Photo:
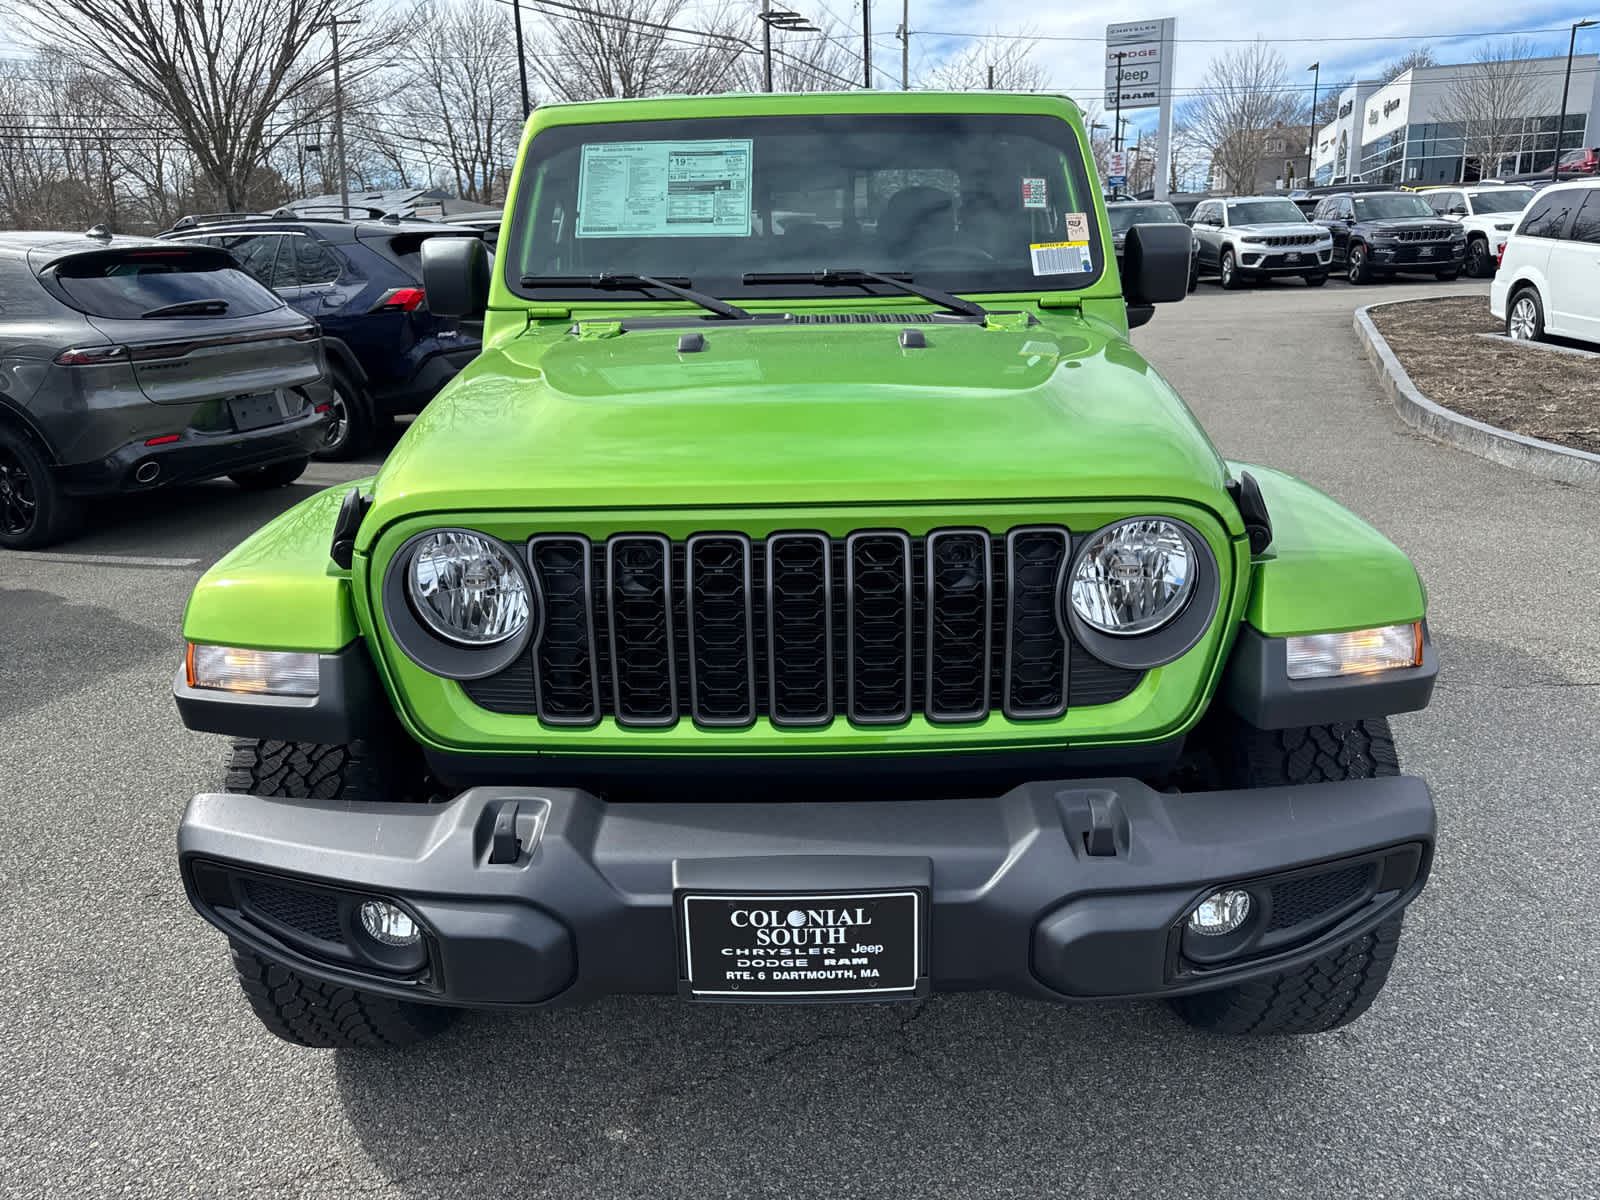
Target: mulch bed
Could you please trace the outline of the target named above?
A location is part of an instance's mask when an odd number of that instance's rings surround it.
[[[1480,333],[1503,332],[1503,326],[1490,315],[1486,296],[1404,302],[1375,309],[1369,314],[1418,389],[1432,401],[1455,412],[1516,433],[1600,454],[1600,360],[1487,341]]]

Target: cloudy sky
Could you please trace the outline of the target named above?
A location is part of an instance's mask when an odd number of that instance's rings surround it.
[[[1322,87],[1370,74],[1410,49],[1426,44],[1440,63],[1469,61],[1490,34],[1526,33],[1537,54],[1566,54],[1569,25],[1588,16],[1600,17],[1600,0],[1587,9],[1528,0],[1458,0],[1448,5],[1413,6],[1389,0],[1346,0],[1336,5],[1274,0],[1223,0],[1219,3],[1152,0],[1148,7],[1094,0],[1074,4],[1022,0],[1008,5],[961,0],[910,0],[912,76],[959,51],[972,35],[1033,33],[1033,57],[1047,69],[1050,85],[1088,103],[1103,95],[1103,40],[1106,23],[1176,17],[1176,87],[1181,102],[1183,89],[1200,85],[1210,58],[1233,41],[1264,38],[1284,56],[1291,75],[1309,91],[1313,79],[1304,69],[1320,60]],[[902,0],[871,0],[875,66],[881,64],[880,87],[898,83],[899,46],[893,35],[901,20]],[[810,17],[830,16],[859,35],[861,0],[784,0],[784,6]],[[1600,52],[1599,27],[1578,32],[1578,52]],[[1153,109],[1140,124],[1154,124]],[[1347,40],[1356,32],[1371,40]],[[1337,11],[1337,22],[1322,17]]]

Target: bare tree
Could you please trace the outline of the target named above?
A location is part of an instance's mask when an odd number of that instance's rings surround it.
[[[918,84],[922,89],[948,91],[996,90],[1024,92],[1045,90],[1049,72],[1031,56],[1037,43],[1034,30],[1024,29],[1014,36],[975,38],[959,51],[925,74]]]
[[[336,16],[354,22],[340,38],[344,78],[354,85],[386,63],[411,34],[409,22],[380,11],[373,0],[0,0],[15,29],[39,46],[57,46],[77,66],[116,81],[125,92],[173,127],[221,203],[232,209],[247,205],[256,173],[277,174],[265,166],[270,153],[289,135],[290,127],[275,119],[282,108],[332,74],[328,23]]]
[[[667,93],[706,94],[727,91],[736,86],[739,56],[756,53],[751,37],[753,16],[738,17],[728,6],[694,10],[692,22],[685,16],[686,0],[585,0],[581,5],[567,0],[530,0],[542,15],[542,30],[535,35],[543,45],[531,63],[544,86],[561,99],[576,100],[604,97],[640,97]]]
[[[1288,86],[1285,62],[1280,54],[1259,40],[1224,52],[1211,60],[1198,94],[1184,104],[1177,119],[1209,153],[1216,186],[1226,190],[1251,189],[1266,148],[1264,140],[1268,132],[1303,119],[1305,109],[1299,95]]]
[[[1520,148],[1523,116],[1528,110],[1538,81],[1526,62],[1534,55],[1529,41],[1519,38],[1500,43],[1485,43],[1471,63],[1455,68],[1435,109],[1435,120],[1463,127],[1463,179],[1467,173],[1469,160],[1476,159],[1480,176],[1499,174],[1501,160]]]
[[[1432,50],[1424,45],[1412,49],[1406,53],[1388,61],[1378,73],[1376,77],[1387,83],[1409,70],[1430,67],[1436,65],[1436,60]]]

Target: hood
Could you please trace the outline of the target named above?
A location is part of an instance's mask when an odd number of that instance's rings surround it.
[[[1440,232],[1455,233],[1456,223],[1432,214],[1424,216],[1385,218],[1367,218],[1358,220],[1357,224],[1362,226],[1404,229],[1418,229],[1431,227]]]
[[[1241,225],[1230,227],[1235,230],[1253,235],[1266,236],[1331,236],[1324,227],[1306,222],[1273,222]]]
[[[922,324],[926,348],[901,348],[902,323],[762,325],[694,321],[597,337],[539,329],[495,342],[426,408],[390,456],[376,482],[371,532],[411,512],[482,509],[548,510],[1014,500],[1112,496],[1187,499],[1215,510],[1223,506],[1224,466],[1186,406],[1125,340],[1075,313],[1021,329],[950,323]],[[703,332],[704,350],[680,354],[679,337]]]

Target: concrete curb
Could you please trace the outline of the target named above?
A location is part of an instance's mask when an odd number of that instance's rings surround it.
[[[1535,475],[1574,485],[1600,489],[1600,455],[1569,448],[1503,430],[1443,408],[1420,393],[1372,321],[1369,312],[1385,305],[1375,304],[1354,310],[1354,328],[1402,420],[1422,433],[1499,464]]]

